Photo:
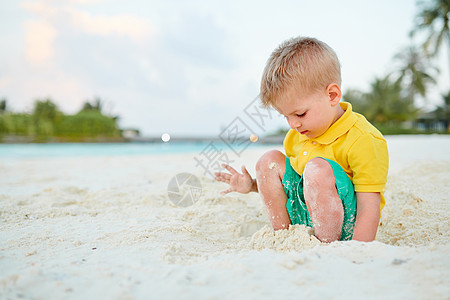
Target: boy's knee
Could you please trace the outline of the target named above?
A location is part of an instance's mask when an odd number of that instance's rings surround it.
[[[320,184],[335,182],[333,169],[328,161],[320,157],[316,157],[308,161],[305,167],[303,176],[308,183]]]
[[[270,170],[275,170],[275,171],[280,169],[280,164],[284,169],[285,160],[285,158],[284,154],[277,150],[272,150],[268,152],[267,152],[260,157],[256,165],[256,171],[259,173]]]

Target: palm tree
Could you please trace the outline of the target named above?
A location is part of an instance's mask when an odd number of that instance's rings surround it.
[[[97,97],[95,97],[92,102],[92,103],[88,100],[85,102],[81,110],[82,111],[90,111],[94,110],[100,112],[102,112],[103,108],[103,101],[101,98]]]
[[[423,4],[423,9],[416,17],[416,22],[415,29],[410,33],[413,35],[418,31],[428,31],[427,37],[423,45],[424,48],[427,54],[431,56],[436,56],[445,40],[446,40],[449,53],[449,67],[450,65],[450,31],[449,27],[450,11],[450,0],[435,0],[427,4]],[[431,52],[430,47],[432,47]]]
[[[418,112],[410,98],[405,96],[401,87],[400,82],[391,80],[390,75],[384,77],[375,79],[371,84],[371,89],[369,92],[365,93],[355,90],[349,90],[344,95],[344,100],[349,101],[353,106],[355,111],[363,114],[370,121],[378,124],[385,123],[399,123],[408,120],[413,119]]]
[[[343,100],[351,103],[353,111],[360,113],[361,113],[366,116],[369,120],[373,121],[367,116],[367,112],[369,111],[372,104],[367,102],[367,94],[357,89],[347,89],[343,96]]]
[[[370,115],[374,122],[384,122],[388,121],[396,123],[408,120],[415,117],[417,110],[412,99],[403,95],[401,86],[399,82],[392,82],[388,76],[381,78],[376,78],[371,85],[371,92],[366,95],[368,103],[372,103],[373,105],[370,110]]]
[[[419,49],[413,46],[412,45],[394,56],[394,60],[398,63],[398,71],[392,73],[397,74],[397,82],[403,86],[407,92],[407,95],[413,103],[417,94],[426,99],[427,89],[430,84],[436,84],[436,81],[430,73],[430,71],[437,74],[438,73],[438,69],[432,66],[423,52]]]

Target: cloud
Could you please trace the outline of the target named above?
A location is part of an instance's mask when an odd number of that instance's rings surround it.
[[[58,9],[48,4],[44,1],[35,1],[31,2],[21,2],[20,7],[32,13],[41,17],[47,18],[55,16],[58,12]]]
[[[71,3],[80,4],[95,4],[105,2],[105,0],[70,0]]]
[[[75,27],[83,30],[84,32],[95,35],[106,36],[113,35],[126,36],[138,42],[149,37],[152,34],[153,30],[150,24],[147,20],[138,17],[134,15],[119,15],[115,16],[97,15],[96,16],[92,15],[87,12],[80,11],[69,7],[67,10],[72,17],[72,21]]]
[[[249,81],[236,74],[237,64],[234,53],[229,51],[230,39],[229,33],[224,24],[218,21],[213,12],[198,10],[187,4],[172,10],[171,5],[165,9],[150,3],[144,13],[136,7],[129,13],[110,14],[111,9],[99,10],[68,1],[40,0],[36,2],[28,2],[21,7],[31,15],[28,23],[31,31],[38,24],[46,24],[57,32],[48,42],[47,64],[32,68],[24,65],[24,75],[20,81],[24,91],[14,91],[14,98],[44,97],[48,95],[67,113],[78,109],[84,99],[97,95],[115,104],[115,111],[120,111],[124,125],[138,126],[147,134],[156,134],[163,128],[168,131],[181,134],[189,132],[216,133],[219,129],[219,124],[227,124],[232,118],[226,116],[241,108],[232,109],[231,102],[237,102],[241,99],[253,99],[254,95],[250,92],[248,97],[241,89],[241,85],[247,85]],[[194,122],[191,115],[208,115],[203,122]],[[205,122],[212,125],[205,128]]]
[[[80,29],[82,32],[94,35],[107,36],[115,35],[126,36],[138,42],[151,36],[153,29],[151,25],[147,20],[133,14],[105,15],[93,15],[86,11],[81,10],[74,7],[77,3],[86,4],[98,3],[103,1],[87,0],[81,0],[59,3],[55,1],[47,0],[41,0],[33,2],[25,2],[21,3],[20,7],[30,12],[39,18],[53,24],[67,23],[68,19],[76,29]]]
[[[33,65],[39,65],[44,63],[50,60],[54,53],[53,42],[57,34],[56,29],[52,25],[45,21],[26,21],[24,25],[26,29],[25,42],[26,45],[25,52],[26,59]]]

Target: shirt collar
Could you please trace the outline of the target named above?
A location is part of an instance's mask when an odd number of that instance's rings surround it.
[[[352,112],[352,107],[350,103],[346,102],[339,102],[341,108],[345,111],[343,115],[334,123],[329,127],[327,131],[320,136],[311,140],[317,142],[321,144],[329,144],[333,142],[338,138],[348,132],[348,131],[354,124],[357,120],[357,116]],[[306,140],[309,139],[305,136],[301,137]]]

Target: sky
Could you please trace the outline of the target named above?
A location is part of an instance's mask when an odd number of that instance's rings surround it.
[[[245,112],[259,93],[260,78],[266,61],[273,50],[284,40],[300,35],[315,37],[329,44],[336,51],[342,66],[343,92],[351,88],[366,91],[376,76],[383,76],[393,70],[393,56],[415,42],[409,36],[418,10],[415,0],[396,0],[363,1],[359,0],[323,1],[290,0],[264,1],[229,0],[225,1],[153,0],[0,0],[0,98],[6,98],[12,111],[31,111],[35,100],[49,98],[65,113],[70,114],[78,112],[85,101],[100,97],[108,114],[120,116],[120,128],[138,128],[144,136],[177,135],[211,136],[218,135],[238,118],[247,124]],[[440,103],[439,95],[450,88],[447,53],[441,53],[435,64],[441,67],[438,84],[430,97],[430,105]],[[287,125],[282,118],[275,116],[258,129],[258,134],[268,133]]]

